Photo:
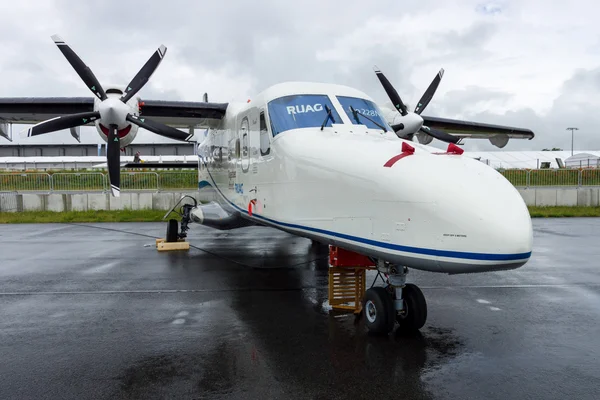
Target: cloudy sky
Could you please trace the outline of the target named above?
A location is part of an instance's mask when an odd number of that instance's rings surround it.
[[[140,94],[141,98],[199,100],[206,90],[212,102],[244,101],[270,85],[287,80],[332,82],[356,87],[382,103],[388,100],[373,71],[374,64],[383,70],[406,102],[413,107],[440,68],[445,68],[444,79],[424,114],[531,128],[536,134],[534,141],[511,140],[505,150],[538,150],[548,147],[570,148],[571,137],[566,127],[577,126],[575,149],[600,149],[600,28],[596,17],[600,14],[600,3],[592,0],[464,0],[444,1],[440,0],[302,1],[153,1],[105,0],[94,2],[75,0],[1,0],[2,20],[0,27],[0,96],[90,96],[89,92],[51,40],[50,35],[59,33],[92,69],[102,84],[128,82],[160,44],[168,46],[167,56]],[[494,150],[487,140],[470,140],[464,147],[469,150]],[[68,134],[54,134],[58,142],[73,142]],[[86,130],[83,135],[97,136],[94,130]],[[144,139],[157,137],[144,131]]]

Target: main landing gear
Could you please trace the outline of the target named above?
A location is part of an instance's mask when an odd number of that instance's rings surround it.
[[[395,323],[399,322],[399,330],[405,332],[417,331],[424,326],[427,318],[427,306],[426,301],[420,289],[415,284],[406,284],[407,267],[399,267],[380,261],[376,265],[379,273],[388,275],[387,287],[372,287],[365,292],[362,311],[364,316],[366,325],[371,333],[387,334],[393,330]]]

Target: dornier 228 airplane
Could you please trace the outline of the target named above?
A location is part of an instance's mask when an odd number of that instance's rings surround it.
[[[182,205],[181,232],[177,220],[171,218],[167,226],[167,241],[173,241],[186,236],[190,221],[219,229],[232,229],[254,225],[268,226],[368,256],[388,278],[387,287],[373,287],[364,294],[363,311],[368,329],[374,332],[389,333],[397,321],[401,329],[418,330],[425,324],[427,313],[425,298],[418,286],[405,282],[409,268],[448,274],[471,273],[514,269],[526,264],[532,253],[532,224],[526,205],[517,190],[500,174],[488,166],[464,155],[457,142],[466,137],[486,137],[502,148],[510,138],[533,138],[533,132],[525,129],[421,116],[439,85],[443,69],[435,78],[412,113],[380,70],[375,72],[395,109],[380,107],[365,93],[346,86],[320,83],[291,82],[274,85],[244,104],[197,102],[143,100],[133,97],[148,80],[164,56],[166,48],[160,47],[129,85],[122,89],[112,87],[104,90],[91,71],[60,38],[55,36],[54,41],[96,97],[90,98],[0,99],[0,118],[9,123],[38,123],[26,132],[30,136],[93,123],[107,143],[108,168],[113,196],[119,194],[120,148],[132,142],[138,126],[174,139],[188,140],[196,127],[205,128],[207,132],[198,145],[198,165],[200,203]],[[427,145],[434,138],[449,143],[446,152]],[[141,164],[145,167],[178,167],[171,164],[153,165]],[[191,128],[189,133],[176,128]]]

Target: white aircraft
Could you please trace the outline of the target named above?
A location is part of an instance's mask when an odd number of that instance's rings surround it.
[[[167,49],[162,45],[124,90],[117,87],[103,88],[90,70],[60,37],[54,35],[53,40],[93,93],[96,98],[0,98],[0,118],[7,123],[39,123],[26,131],[31,136],[93,123],[107,143],[107,160],[113,196],[119,196],[120,149],[131,143],[139,126],[169,138],[188,140],[198,126],[208,130],[198,148],[199,189],[202,202],[182,206],[181,232],[175,219],[168,220],[167,241],[173,241],[186,236],[190,221],[219,229],[232,229],[253,225],[268,226],[371,257],[379,271],[388,275],[388,287],[372,287],[365,294],[363,309],[368,330],[389,333],[398,321],[401,329],[418,330],[426,323],[427,305],[421,290],[415,285],[406,283],[408,268],[451,274],[484,272],[518,268],[527,262],[532,253],[532,224],[526,205],[517,190],[500,174],[483,163],[462,155],[463,150],[454,143],[465,137],[486,137],[501,148],[512,138],[534,138],[530,130],[423,116],[422,112],[430,101],[442,77],[442,69],[411,113],[393,87],[380,71],[375,71],[395,109],[380,108],[367,94],[346,86],[319,83],[289,82],[270,87],[246,103],[234,104],[195,102],[142,100],[134,96],[148,80],[164,56]],[[427,145],[434,138],[449,143],[446,152]],[[144,163],[143,167],[174,167],[178,165]]]

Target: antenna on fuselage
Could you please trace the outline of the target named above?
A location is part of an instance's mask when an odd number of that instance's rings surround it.
[[[208,94],[205,92],[203,96],[203,102],[208,102]]]

